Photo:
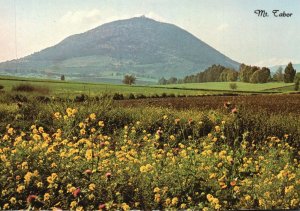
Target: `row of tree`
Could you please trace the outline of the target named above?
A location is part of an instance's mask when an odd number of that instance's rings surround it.
[[[261,67],[247,65],[243,64],[240,65],[239,71],[219,65],[213,65],[202,72],[192,75],[187,76],[183,79],[177,79],[176,77],[172,77],[168,79],[162,78],[157,83],[164,85],[164,84],[187,83],[215,82],[230,82],[239,81],[251,83],[266,83],[272,81],[279,81],[279,82],[283,81],[287,83],[291,83],[295,81],[296,71],[290,62],[283,72],[283,68],[281,67],[277,70],[272,79],[271,72],[269,68],[265,67],[259,68]]]

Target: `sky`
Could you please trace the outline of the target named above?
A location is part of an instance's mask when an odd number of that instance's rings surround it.
[[[198,38],[232,59],[238,62],[251,65],[268,66],[291,63],[300,63],[300,0],[294,0],[83,0],[0,0],[0,62],[20,58],[56,44],[72,34],[81,33],[105,23],[121,19],[125,19],[142,15],[160,21],[174,24],[190,32]],[[279,10],[279,12],[292,13],[292,17],[274,17],[272,11]],[[260,17],[253,12],[258,9],[266,11],[270,17]]]

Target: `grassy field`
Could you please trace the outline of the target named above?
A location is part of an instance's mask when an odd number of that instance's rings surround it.
[[[231,92],[229,85],[229,82],[217,82],[199,83],[183,84],[155,86],[148,86],[134,85],[130,86],[126,85],[104,84],[96,83],[89,83],[65,81],[65,82],[57,80],[34,79],[28,78],[6,77],[0,77],[0,85],[3,85],[5,91],[10,91],[12,87],[23,83],[29,83],[36,86],[47,87],[50,91],[50,95],[67,96],[73,96],[81,94],[85,94],[91,96],[97,96],[106,93],[119,93],[127,96],[131,93],[135,95],[142,94],[146,96],[161,95],[164,93],[168,95],[172,94],[176,96],[179,95],[184,95],[191,96],[213,94],[219,94]],[[240,82],[236,82],[238,88],[235,92],[239,93],[248,92],[248,93],[255,92],[287,92],[293,90],[293,84],[279,83],[253,84]]]
[[[269,91],[274,91],[279,90],[286,87],[290,87],[285,91],[292,91],[293,85],[293,83],[284,83],[274,82],[261,84],[257,84],[240,82],[234,82],[235,83],[237,84],[237,88],[236,91],[245,91],[249,92],[254,91],[252,92]],[[194,89],[215,90],[223,90],[227,91],[231,90],[229,84],[233,82],[208,82],[207,82],[205,83],[198,83],[178,84],[174,85],[174,84],[158,86],[159,87],[179,88],[188,89]]]
[[[156,94],[160,95],[164,93],[168,94],[181,95],[199,95],[208,94],[221,93],[214,91],[190,90],[178,89],[171,89],[163,87],[142,86],[134,85],[132,86],[124,85],[106,84],[92,83],[70,82],[66,81],[66,82],[51,80],[43,80],[23,78],[5,77],[0,77],[0,84],[4,86],[4,91],[11,91],[12,87],[22,83],[29,83],[33,85],[38,86],[48,87],[50,90],[52,95],[65,95],[69,96],[71,95],[86,94],[92,96],[100,95],[104,93],[120,93],[125,95],[129,95],[131,93],[136,95],[139,94],[143,94],[149,96]]]

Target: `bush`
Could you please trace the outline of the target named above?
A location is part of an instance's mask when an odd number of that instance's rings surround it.
[[[135,95],[131,93],[130,93],[128,97],[128,99],[135,99]]]
[[[4,86],[2,85],[0,85],[0,90],[4,89]]]
[[[37,92],[43,94],[49,94],[50,91],[48,87],[35,86],[30,84],[31,83],[22,83],[24,84],[20,84],[16,86],[14,86],[12,87],[12,91],[19,92]]]
[[[117,93],[116,92],[113,96],[113,100],[123,100],[124,98],[123,94]]]

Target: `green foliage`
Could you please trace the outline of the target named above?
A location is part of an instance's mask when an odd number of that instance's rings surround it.
[[[12,87],[12,91],[19,92],[35,92],[43,94],[49,94],[50,91],[48,87],[44,86],[35,86],[29,83],[22,83],[18,85]]]
[[[2,85],[0,85],[0,90],[4,89],[4,86]]]
[[[293,67],[292,63],[290,62],[285,69],[284,74],[284,82],[286,83],[290,83],[294,82],[294,78],[296,74],[296,70]]]
[[[234,69],[230,69],[225,67],[221,65],[212,65],[212,66],[206,69],[205,71],[198,73],[195,75],[186,76],[183,80],[184,83],[191,83],[210,82],[215,82],[219,81],[223,82],[228,81],[236,81],[237,79],[238,74]]]
[[[61,75],[60,79],[62,80],[60,81],[65,81],[65,75]]]
[[[235,83],[230,83],[229,85],[231,90],[236,90],[237,88],[237,84]]]
[[[283,69],[281,65],[277,70],[273,77],[273,80],[278,82],[282,82],[284,80]]]
[[[250,82],[253,83],[267,83],[270,79],[270,70],[268,68],[264,67],[263,68],[255,71],[252,75],[250,79]]]
[[[136,79],[137,78],[133,75],[125,75],[123,81],[124,85],[125,84],[131,85],[135,83]]]
[[[294,90],[297,91],[299,90],[299,79],[297,79],[295,83],[295,85]]]

